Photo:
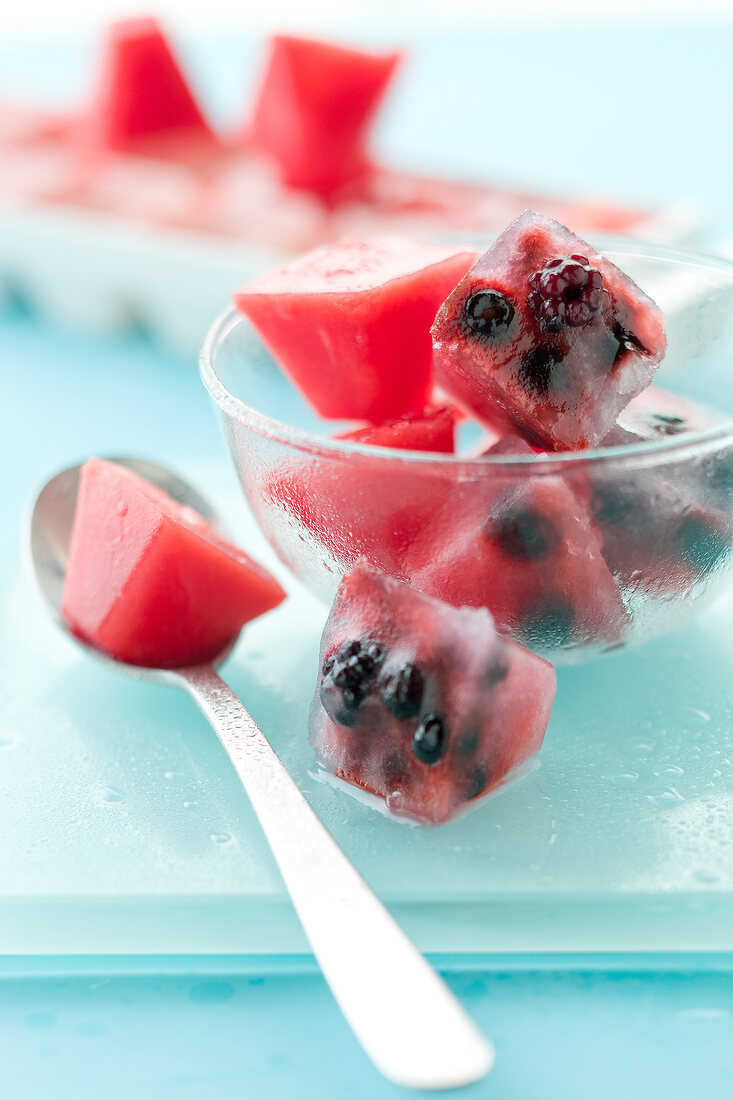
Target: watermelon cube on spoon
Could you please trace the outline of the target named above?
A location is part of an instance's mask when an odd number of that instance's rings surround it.
[[[160,668],[172,668],[208,662],[217,657],[245,623],[278,605],[286,596],[278,581],[240,549],[222,540],[197,512],[176,502],[168,494],[125,467],[92,457],[82,468],[62,598],[62,613],[76,634],[115,658],[130,664]]]
[[[257,276],[233,295],[237,308],[248,316],[277,362],[318,412],[325,418],[366,420],[374,424],[423,411],[432,385],[432,350],[430,327],[441,303],[475,260],[477,253],[470,248],[390,238],[320,247],[272,272]]]
[[[436,380],[449,395],[485,421],[519,432],[532,442],[552,450],[574,450],[596,445],[609,433],[622,409],[649,384],[666,348],[662,312],[626,274],[560,223],[528,210],[510,225],[473,267],[441,307],[433,327]]]
[[[310,716],[310,739],[320,761],[328,771],[379,796],[393,812],[429,823],[443,822],[507,779],[512,771],[539,750],[548,723],[557,681],[552,665],[498,635],[489,611],[453,607],[428,597],[404,583],[383,576],[360,564],[343,579],[323,633],[318,682]]]

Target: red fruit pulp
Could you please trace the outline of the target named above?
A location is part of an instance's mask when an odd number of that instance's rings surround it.
[[[154,667],[174,667],[211,661],[235,638],[243,624],[278,605],[286,595],[276,580],[244,552],[220,539],[198,513],[175,502],[170,496],[129,470],[100,459],[90,459],[82,469],[62,599],[62,613],[78,636],[125,663]]]
[[[234,295],[235,306],[249,317],[271,353],[322,417],[366,420],[376,424],[423,410],[432,382],[432,353],[430,326],[440,303],[466,272],[477,254],[471,249],[391,238],[319,248],[277,270],[253,279]]]

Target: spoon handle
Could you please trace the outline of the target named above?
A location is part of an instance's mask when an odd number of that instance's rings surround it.
[[[186,687],[212,725],[238,773],[267,838],[316,959],[347,1020],[372,1061],[387,1078],[407,1087],[434,1089],[459,1087],[482,1078],[493,1065],[494,1050],[437,974],[424,959],[362,879],[311,808],[259,728],[240,701],[211,667],[180,670]]]

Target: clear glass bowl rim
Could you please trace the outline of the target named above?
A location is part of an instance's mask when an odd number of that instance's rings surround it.
[[[680,461],[719,449],[722,445],[733,444],[733,418],[705,430],[667,437],[661,440],[628,445],[544,454],[520,455],[496,455],[471,457],[433,452],[408,451],[337,439],[290,425],[264,414],[233,394],[221,380],[216,369],[217,353],[233,330],[240,325],[252,327],[247,317],[232,306],[218,316],[207,332],[199,356],[200,374],[205,387],[216,405],[230,418],[264,437],[305,453],[340,459],[357,455],[399,463],[447,467],[470,476],[494,467],[531,468],[533,474],[568,473],[574,468],[601,463],[605,466],[649,466],[659,462]],[[724,275],[733,282],[733,261],[699,251],[652,244],[629,238],[599,235],[593,239],[609,258],[628,256],[644,259],[673,261],[678,265]]]

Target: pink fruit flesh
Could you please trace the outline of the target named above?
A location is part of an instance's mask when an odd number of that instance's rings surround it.
[[[127,469],[99,459],[90,459],[82,469],[62,600],[62,612],[74,631],[82,638],[123,662],[152,667],[173,667],[210,661],[236,636],[243,624],[278,605],[286,595],[275,579],[242,551],[219,538],[202,517]]]
[[[316,250],[275,271],[255,278],[234,295],[235,305],[249,317],[276,360],[318,412],[324,417],[356,419],[379,423],[423,410],[431,385],[432,350],[429,328],[440,303],[465,273],[477,255],[473,250],[386,237],[379,241],[348,243]]]
[[[81,137],[84,144],[95,149],[122,152],[134,150],[142,143],[171,138],[181,140],[189,150],[191,140],[212,147],[216,140],[197,103],[166,39],[155,21],[149,18],[114,23],[108,30],[98,89],[82,124]]]
[[[344,578],[324,630],[320,655],[321,670],[310,717],[310,739],[320,761],[327,770],[380,796],[394,812],[430,823],[445,822],[472,801],[499,785],[511,771],[539,750],[548,723],[557,681],[552,666],[518,646],[500,639],[486,610],[456,609],[424,596],[407,585],[382,576],[360,565]]]
[[[349,567],[363,557],[375,567],[395,576],[402,576],[404,559],[412,540],[417,538],[437,507],[441,507],[450,487],[448,477],[428,476],[424,471],[398,459],[386,470],[386,460],[355,453],[342,459],[301,457],[286,471],[271,478],[264,491],[267,498]],[[343,434],[340,438],[382,447],[414,451],[452,452],[456,417],[453,408],[427,410],[423,416],[407,418]]]
[[[454,408],[443,407],[436,409],[428,409],[420,416],[407,417],[339,434],[335,438],[376,446],[396,449],[444,453],[453,453],[455,448],[455,431],[457,412]]]
[[[269,60],[255,105],[248,136],[253,146],[274,158],[280,166],[284,182],[293,187],[313,192],[327,202],[332,202],[339,193],[358,184],[368,173],[370,164],[366,144],[371,122],[400,58],[400,53],[370,53],[306,39],[279,35],[272,39]]]
[[[528,210],[511,225],[468,273],[440,309],[433,327],[436,380],[453,399],[487,422],[516,430],[530,441],[553,450],[577,449],[595,445],[607,435],[620,412],[650,381],[667,345],[660,310],[626,275],[560,224]],[[574,268],[567,275],[551,268],[563,258]]]

